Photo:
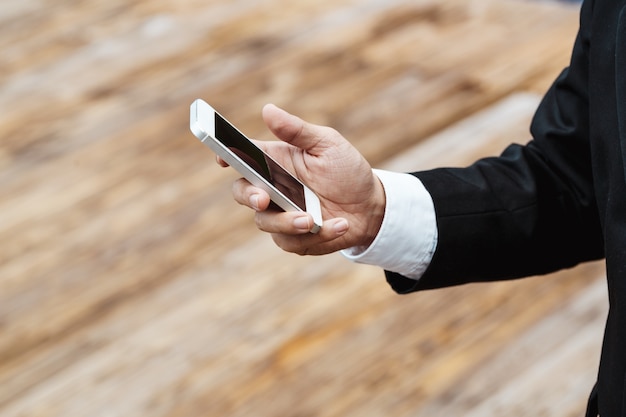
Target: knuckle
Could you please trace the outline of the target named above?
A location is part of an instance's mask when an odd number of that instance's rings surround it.
[[[332,127],[327,127],[326,134],[326,138],[334,142],[343,139],[342,135],[339,131]]]
[[[294,253],[302,257],[308,255],[309,251],[309,248],[305,247],[299,247],[292,253]]]
[[[245,184],[243,184],[242,179],[238,179],[232,183],[231,190],[232,190],[232,194],[234,198],[239,204],[243,204],[244,199],[243,194],[244,196],[244,188]]]
[[[280,248],[287,252],[292,253],[298,255],[302,257],[306,256],[317,255],[320,249],[319,244],[314,241],[309,240],[307,237],[301,238],[300,237],[291,239],[287,239],[281,243],[282,247]]]
[[[328,127],[327,125],[326,130],[326,132],[329,137],[337,136],[341,136],[340,135],[339,131],[332,127]]]
[[[264,220],[263,216],[258,213],[254,216],[254,218],[255,224],[258,229],[262,231],[266,231],[265,221]]]
[[[282,235],[278,234],[272,234],[272,239],[275,245],[284,251],[289,252],[290,252],[289,247],[286,242]]]
[[[291,253],[298,255],[303,256],[307,254],[308,249],[302,245],[299,241],[291,237],[280,234],[273,234],[272,238],[275,244],[281,249],[286,252]]]

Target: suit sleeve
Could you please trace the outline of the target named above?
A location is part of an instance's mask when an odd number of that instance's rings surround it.
[[[524,146],[515,144],[510,146],[498,157],[482,159],[467,168],[445,168],[415,173],[432,196],[436,212],[439,241],[432,262],[422,277],[417,281],[386,271],[387,281],[399,293],[457,285],[473,282],[512,279],[547,273],[572,266],[584,261],[602,258],[604,251],[602,232],[594,195],[589,138],[588,79],[588,29],[593,7],[591,2],[586,1],[581,12],[581,27],[577,37],[569,67],[561,73],[544,97],[533,119],[531,127],[532,140]]]

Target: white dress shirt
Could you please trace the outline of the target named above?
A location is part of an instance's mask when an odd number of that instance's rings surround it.
[[[424,273],[431,261],[436,248],[438,235],[435,212],[432,198],[419,179],[412,175],[381,170],[373,170],[383,185],[386,196],[386,205],[383,222],[376,238],[369,247],[353,247],[340,252],[351,261],[378,266],[386,270],[399,273],[409,278],[419,279]]]

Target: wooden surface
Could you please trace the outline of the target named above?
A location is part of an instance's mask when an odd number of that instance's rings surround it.
[[[338,255],[306,259],[283,253],[254,227],[251,213],[232,202],[229,189],[236,173],[216,167],[212,156],[188,131],[188,106],[197,96],[206,99],[250,136],[270,139],[259,116],[262,105],[271,101],[313,122],[332,125],[352,141],[375,166],[403,170],[470,163],[476,157],[497,153],[509,142],[528,140],[527,125],[541,94],[567,61],[577,26],[577,6],[516,0],[469,0],[163,1],[122,2],[116,1],[51,2],[24,0],[4,3],[0,9],[0,197],[0,415],[9,417],[148,416],[580,416],[594,379],[607,304],[601,263],[589,264],[556,275],[505,283],[479,284],[406,296],[392,294],[378,268],[351,264]]]

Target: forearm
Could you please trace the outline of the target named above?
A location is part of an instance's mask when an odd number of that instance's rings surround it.
[[[432,196],[435,207],[439,239],[437,249],[427,270],[418,283],[402,278],[399,274],[388,272],[386,276],[396,291],[405,292],[456,285],[471,282],[511,279],[546,273],[573,266],[581,262],[603,257],[603,241],[597,210],[589,183],[586,193],[572,186],[531,146],[511,145],[501,157],[484,159],[467,168],[439,169],[416,174]]]

